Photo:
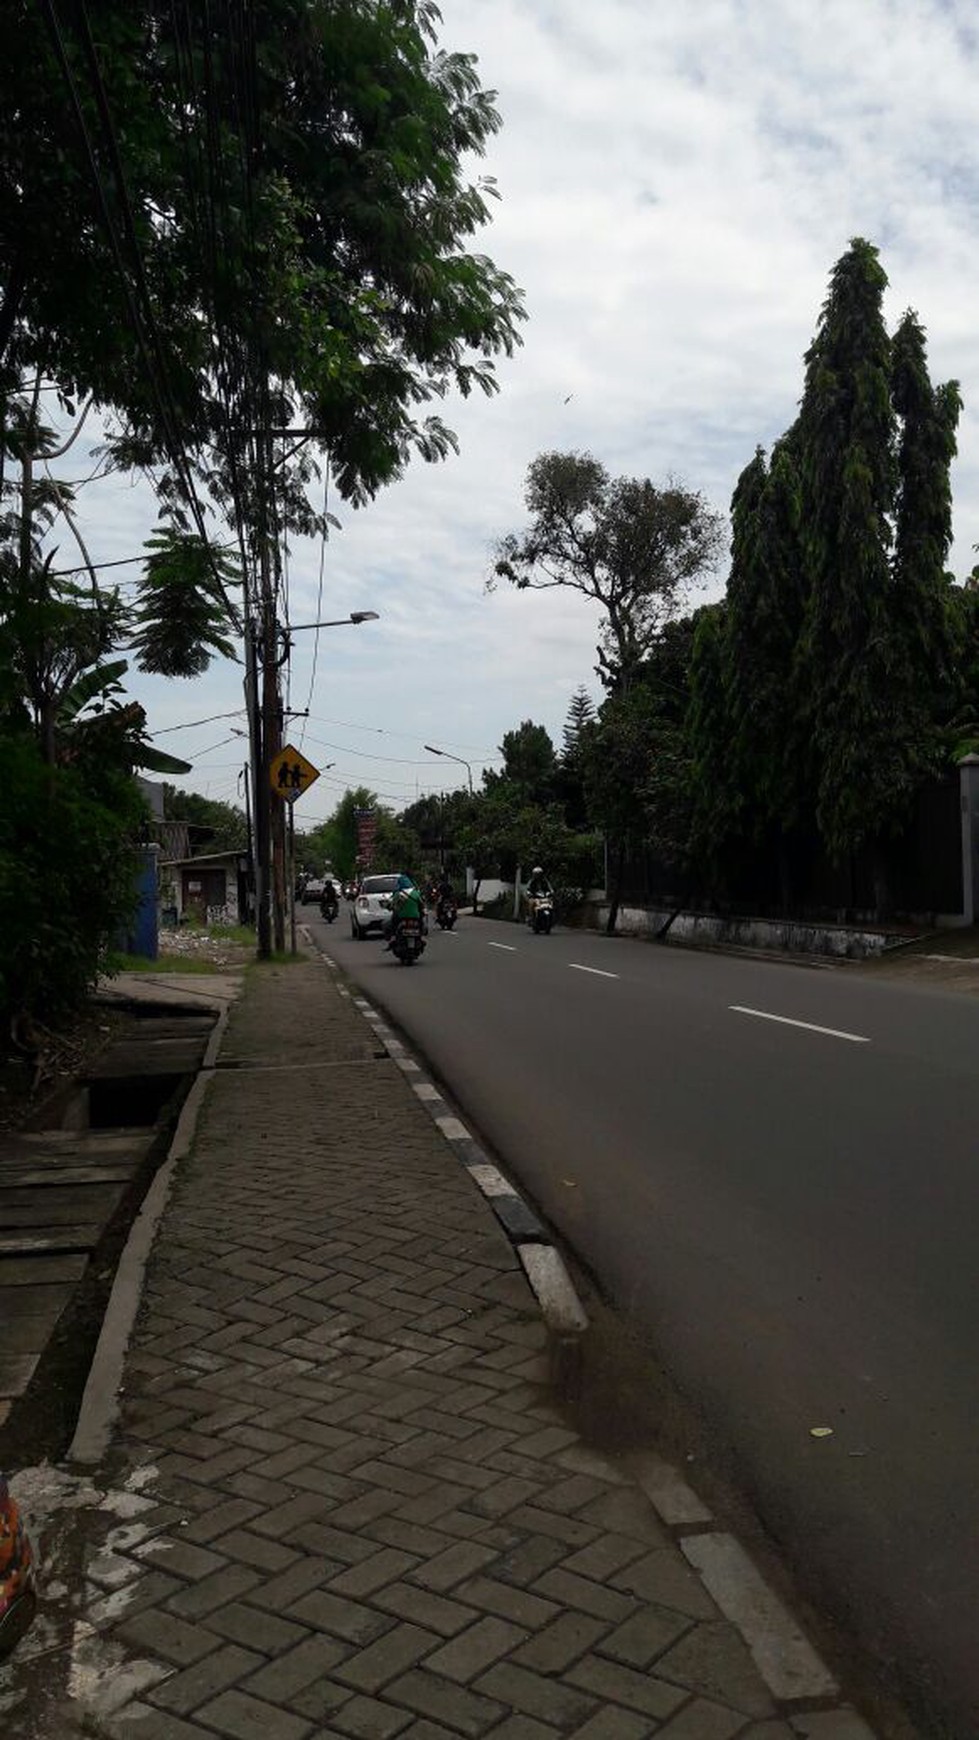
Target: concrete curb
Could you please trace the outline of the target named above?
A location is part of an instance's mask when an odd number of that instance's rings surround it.
[[[363,996],[339,987],[363,1016],[390,1057],[405,1074],[415,1094],[493,1212],[516,1251],[556,1348],[562,1381],[567,1384],[576,1361],[568,1355],[588,1327],[588,1319],[562,1259],[535,1212],[489,1158],[385,1020]],[[336,979],[342,971],[304,926],[304,939],[315,949]]]
[[[153,1179],[129,1233],[117,1267],[66,1461],[86,1467],[98,1465],[105,1456],[119,1412],[119,1399],[125,1359],[142,1294],[145,1272],[156,1234],[168,1201],[177,1165],[189,1152],[230,1016],[231,1002],[223,1004],[207,1043],[201,1067],[183,1103],[166,1158]]]

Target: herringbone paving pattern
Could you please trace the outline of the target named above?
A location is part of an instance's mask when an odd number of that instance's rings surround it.
[[[127,1365],[124,1411],[112,1458],[114,1477],[143,1493],[138,1519],[116,1528],[89,1562],[85,1622],[124,1653],[132,1696],[111,1717],[83,1717],[80,1730],[131,1740],[319,1740],[441,1740],[544,1740],[566,1734],[589,1740],[792,1740],[743,1647],[625,1472],[580,1441],[547,1386],[543,1325],[509,1243],[402,1076],[319,963],[257,970],[233,1016],[190,1159],[182,1164],[149,1268],[145,1297]]]

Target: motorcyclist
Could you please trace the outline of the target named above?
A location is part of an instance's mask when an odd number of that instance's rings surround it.
[[[443,868],[433,885],[432,902],[438,921],[453,923],[458,909],[458,905],[450,877]]]
[[[321,909],[332,907],[335,915],[339,908],[339,896],[332,868],[328,865],[324,871],[324,883],[320,903]]]
[[[553,892],[551,885],[541,866],[533,867],[526,889],[527,896],[532,899],[544,896],[551,896]]]
[[[423,895],[411,877],[403,872],[398,875],[398,883],[392,897],[392,916],[386,928],[386,948],[390,949],[399,925],[407,918],[417,919],[423,926],[425,907]]]

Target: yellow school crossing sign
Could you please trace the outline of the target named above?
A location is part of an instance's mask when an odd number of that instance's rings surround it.
[[[287,802],[292,803],[319,777],[319,770],[298,751],[286,744],[270,762],[270,781],[273,790]]]

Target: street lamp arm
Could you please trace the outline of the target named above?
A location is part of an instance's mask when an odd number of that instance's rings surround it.
[[[380,620],[379,613],[369,610],[353,612],[343,619],[333,619],[303,624],[289,624],[287,632],[290,634],[295,632],[336,626],[359,625],[364,622]]]
[[[468,778],[469,794],[473,796],[473,783],[471,766],[465,759],[453,753],[429,744],[422,745],[426,750],[434,755],[451,759],[466,767]]]

